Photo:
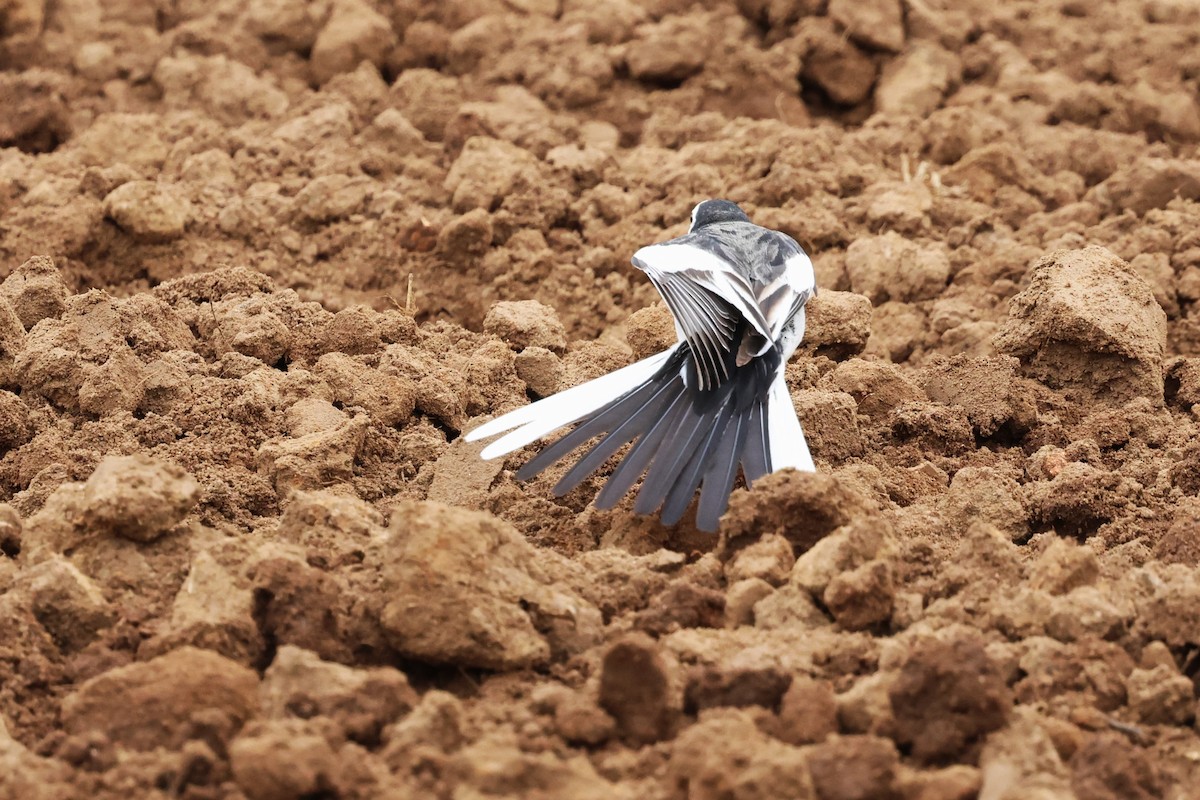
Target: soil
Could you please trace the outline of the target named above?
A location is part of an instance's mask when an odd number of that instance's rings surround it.
[[[596,798],[1002,800],[1196,797],[1200,766],[1200,8],[1185,0],[981,2],[977,0],[272,0],[261,2],[0,1],[0,687],[0,798]],[[674,333],[652,287],[627,261],[637,247],[684,232],[692,205],[708,196],[737,200],[757,222],[790,232],[812,253],[821,290],[788,380],[820,471],[776,474],[735,493],[719,537],[590,504],[599,479],[554,500],[552,473],[524,486],[512,474],[526,453],[487,463],[458,434],[484,419],[660,350]]]

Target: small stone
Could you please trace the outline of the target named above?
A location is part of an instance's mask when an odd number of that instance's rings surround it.
[[[5,114],[0,119],[0,147],[17,148],[31,154],[49,153],[72,137],[72,115],[67,101],[69,74],[61,68],[53,70],[31,69],[11,69],[0,73],[0,95],[5,99]],[[43,35],[43,16],[48,5],[47,0],[6,0],[3,6],[5,48],[7,52],[19,53],[32,46],[36,52],[35,42]],[[36,11],[36,17],[23,19],[22,8]],[[17,32],[29,24],[24,37]],[[59,15],[56,9],[54,24],[58,24]],[[72,205],[72,213],[78,213],[78,206]],[[59,225],[70,224],[64,220],[60,220]],[[25,37],[24,49],[21,41]]]
[[[868,188],[864,194],[869,203],[867,207],[867,219],[872,229],[892,229],[902,233],[917,233],[927,228],[930,223],[929,215],[933,208],[933,193],[927,183],[921,180],[880,182]],[[877,91],[877,106],[882,102],[879,98],[884,89],[882,84]],[[907,108],[901,107],[899,111],[904,112]]]
[[[711,37],[705,26],[702,18],[680,16],[671,17],[660,22],[646,25],[640,29],[638,38],[630,45],[625,58],[630,75],[636,79],[653,83],[679,83],[703,69],[711,44]]]
[[[750,492],[735,492],[731,497],[729,510],[723,520],[722,533],[728,541],[735,542],[742,536],[760,538],[765,532],[781,533],[792,545],[795,552],[802,552],[836,529],[856,518],[869,519],[878,506],[875,500],[860,493],[847,482],[825,473],[812,473],[784,470],[766,476],[757,481]]]
[[[787,584],[762,598],[753,607],[753,622],[756,628],[766,630],[797,628],[813,628],[829,625],[829,619],[825,611],[818,607],[811,594],[794,584]]]
[[[438,235],[437,248],[439,255],[452,265],[465,269],[476,269],[479,261],[492,245],[494,232],[491,214],[484,208],[475,208],[456,218],[443,227]]]
[[[1037,422],[1037,410],[1035,396],[1028,381],[1016,375],[1020,364],[1015,358],[1002,356],[975,358],[960,354],[948,360],[935,358],[925,370],[920,384],[930,400],[949,405],[958,405],[964,408],[977,436],[987,438],[1004,431],[1014,436],[1023,434]]]
[[[599,775],[588,758],[582,755],[563,756],[547,751],[532,751],[518,747],[517,741],[485,736],[472,741],[459,751],[447,756],[421,748],[423,757],[419,761],[418,775],[428,769],[431,762],[445,764],[446,781],[455,786],[452,796],[463,799],[509,797],[580,798],[584,800],[603,800],[615,795],[617,787]],[[419,791],[410,796],[429,796],[428,792]]]
[[[147,642],[147,652],[163,652],[181,645],[190,645],[211,650],[247,666],[257,665],[265,643],[253,616],[254,602],[249,586],[239,586],[233,576],[206,550],[194,555],[188,574],[174,600],[167,629],[162,635]]]
[[[30,423],[29,409],[20,396],[8,391],[0,390],[0,452],[14,449],[19,447],[30,439],[33,433]]]
[[[896,677],[896,672],[878,672],[858,679],[851,688],[836,696],[838,723],[840,730],[845,733],[868,733],[895,736],[895,718],[889,693]]]
[[[1163,364],[1166,341],[1166,315],[1155,300],[1151,288],[1117,256],[1103,247],[1094,246],[1078,250],[1059,250],[1039,260],[1030,273],[1029,285],[1010,301],[1010,317],[993,340],[997,349],[1020,359],[1022,373],[1066,393],[1070,399],[1120,407],[1136,397],[1147,397],[1156,402],[1163,401]]]
[[[191,203],[181,191],[170,185],[154,181],[138,180],[122,184],[104,198],[104,212],[117,226],[137,240],[148,243],[163,243],[181,238],[192,213]]]
[[[634,359],[639,360],[664,351],[676,342],[677,336],[672,316],[665,304],[658,303],[634,312],[627,320],[626,340],[634,352]]]
[[[365,414],[350,415],[334,407],[329,401],[315,397],[308,397],[293,404],[286,414],[290,436],[269,439],[260,446],[255,457],[258,471],[269,479],[281,497],[297,490],[308,491],[329,488],[340,483],[348,483],[354,476],[355,460],[363,445],[370,422]]]
[[[283,43],[296,52],[308,51],[313,47],[320,29],[320,4],[309,3],[304,0],[261,0],[245,7],[245,25],[249,32],[265,40]]]
[[[0,554],[7,558],[13,558],[20,552],[23,526],[21,516],[16,509],[6,503],[0,503]]]
[[[879,520],[855,520],[826,536],[798,557],[790,575],[791,582],[817,596],[823,595],[830,583],[839,575],[879,559],[888,559],[895,556],[897,547],[891,525]]]
[[[485,460],[479,457],[482,448],[481,444],[470,444],[459,438],[438,455],[433,465],[433,476],[426,493],[427,500],[453,505],[469,507],[488,507],[490,489],[503,468],[503,459]]]
[[[874,61],[830,25],[828,29],[817,29],[812,32],[814,40],[803,60],[802,79],[819,87],[834,103],[845,106],[855,106],[868,100],[876,79],[877,69]]]
[[[1189,160],[1154,157],[1144,157],[1116,171],[1088,195],[1104,206],[1117,210],[1131,210],[1139,214],[1164,207],[1175,198],[1194,200],[1200,199],[1200,160]]]
[[[183,520],[198,500],[199,487],[195,479],[179,466],[142,455],[129,456],[108,456],[102,460],[83,487],[84,512],[89,523],[97,530],[140,542],[154,541]]]
[[[384,761],[394,769],[420,762],[427,748],[433,748],[435,752],[451,753],[463,747],[467,739],[464,729],[466,713],[462,701],[445,691],[434,689],[425,692],[417,706],[405,717],[385,729],[383,736],[384,747],[382,754]]]
[[[668,784],[676,789],[675,797],[685,797],[691,800],[768,800],[772,798],[795,800],[817,800],[804,751],[770,737],[761,731],[747,712],[737,709],[720,708],[704,713],[698,722],[684,730],[674,741],[667,769]]]
[[[899,363],[908,360],[913,353],[924,345],[929,325],[928,315],[917,304],[894,301],[888,301],[873,309],[871,327],[871,338],[866,351],[868,355],[877,355],[893,362]]]
[[[560,11],[560,0],[506,0],[507,4],[526,14],[537,15],[550,18],[554,18]]]
[[[977,767],[958,764],[940,769],[907,772],[900,777],[898,787],[902,796],[909,800],[974,800],[980,796],[980,789],[982,781],[981,772]],[[1041,800],[1054,800],[1050,796]]]
[[[459,79],[430,69],[406,69],[396,79],[391,89],[396,107],[402,109],[403,115],[429,141],[442,141],[449,121],[457,115],[467,96]],[[522,153],[532,161],[532,157],[519,148],[513,147],[516,152]],[[481,159],[473,165],[482,163]]]
[[[1142,649],[1139,666],[1144,669],[1149,670],[1164,664],[1174,669],[1175,665],[1174,657],[1170,649],[1163,641],[1151,641]]]
[[[726,669],[710,666],[693,667],[688,674],[684,696],[685,710],[689,713],[716,707],[741,707],[758,706],[769,709],[777,708],[792,679],[790,675],[774,667]]]
[[[481,136],[473,136],[465,142],[462,150],[447,174],[443,187],[452,194],[452,208],[461,214],[475,209],[494,210],[521,185],[537,185],[541,179],[543,165],[532,153],[507,141]],[[414,123],[421,127],[418,117],[414,116]]]
[[[1045,725],[1049,721],[1027,706],[1018,706],[1009,724],[991,734],[982,748],[979,760],[982,778],[979,796],[987,798],[1024,797],[1052,800],[1066,800],[1077,796],[1071,789],[1070,772],[1064,764]]]
[[[416,385],[408,376],[387,373],[371,367],[354,357],[340,353],[328,353],[320,357],[312,368],[313,372],[327,383],[333,391],[335,401],[346,407],[357,406],[364,409],[374,423],[390,427],[398,427],[407,422],[414,409],[416,401]]]
[[[1100,575],[1100,564],[1093,550],[1088,547],[1066,539],[1055,538],[1047,548],[1040,554],[1033,567],[1029,583],[1032,588],[1046,591],[1052,594],[1061,595],[1083,586],[1093,583]]]
[[[1128,599],[1096,586],[1081,586],[1063,596],[1055,598],[1052,604],[1053,609],[1045,620],[1046,633],[1061,642],[1079,641],[1092,637],[1100,639],[1113,639],[1125,633],[1134,617],[1134,606]]]
[[[293,200],[294,212],[304,221],[316,224],[325,224],[346,218],[360,211],[373,191],[375,184],[373,180],[364,176],[352,176],[341,174],[331,174],[317,177],[307,183],[296,195]]]
[[[987,526],[997,529],[1014,541],[1028,534],[1028,515],[1020,487],[1012,477],[991,467],[964,467],[955,473],[947,492],[938,499],[938,507],[948,529],[960,534],[967,533],[982,520],[988,520]]]
[[[612,645],[604,655],[600,669],[599,706],[614,718],[620,735],[633,744],[647,744],[662,740],[670,734],[679,715],[680,703],[668,666],[656,643],[645,634],[630,634]]]
[[[144,363],[128,348],[114,350],[103,363],[84,363],[80,371],[83,380],[79,387],[78,400],[80,411],[102,417],[122,412],[132,412],[143,403],[146,384],[146,372]]]
[[[892,615],[894,588],[894,569],[890,561],[875,559],[834,577],[827,586],[823,594],[823,602],[840,626],[848,630],[863,630],[888,621]]]
[[[911,754],[918,762],[928,762],[959,754],[966,748],[980,744],[987,734],[1003,726],[1008,719],[1013,700],[1012,695],[997,664],[989,656],[979,635],[972,632],[944,640],[933,638],[916,643],[888,692],[895,717],[897,745],[911,748]]]
[[[26,334],[25,329],[10,303],[4,297],[0,295],[0,383],[10,385],[18,382],[14,371],[15,359],[24,349]]]
[[[567,742],[595,746],[603,743],[616,735],[617,727],[615,720],[597,704],[595,700],[582,694],[574,693],[557,704],[554,711],[554,723],[558,732]]]
[[[858,425],[858,407],[853,397],[845,393],[816,390],[802,390],[795,393],[794,400],[795,411],[802,424],[813,458],[826,462],[838,463],[862,456],[865,452],[866,444]]]
[[[117,77],[120,70],[120,65],[117,59],[114,47],[107,42],[95,41],[81,44],[73,57],[72,63],[78,73],[89,80],[103,82]]]

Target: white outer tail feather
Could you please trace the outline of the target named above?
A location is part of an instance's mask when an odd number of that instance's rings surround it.
[[[468,442],[511,431],[482,450],[481,457],[488,460],[513,452],[587,415],[639,385],[652,376],[680,345],[677,344],[665,351],[603,376],[584,383],[505,414],[467,433],[464,438]]]
[[[772,469],[775,471],[790,467],[800,471],[815,472],[815,467],[801,425],[797,416],[781,368],[771,387],[768,402],[768,434]]]

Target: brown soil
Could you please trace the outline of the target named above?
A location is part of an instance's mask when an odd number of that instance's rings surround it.
[[[256,3],[0,0],[0,758],[0,798],[549,798],[846,799],[1190,798],[1200,783],[1200,102],[1200,9],[1186,0],[1018,0],[272,0]],[[650,285],[627,262],[635,248],[682,232],[694,202],[714,195],[740,201],[756,221],[790,232],[813,253],[822,294],[788,378],[821,472],[777,474],[735,495],[720,538],[589,505],[595,481],[555,501],[552,475],[521,486],[507,462],[485,462],[457,435],[475,421],[600,374],[659,348],[674,335]]]

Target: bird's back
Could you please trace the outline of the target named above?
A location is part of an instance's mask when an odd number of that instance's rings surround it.
[[[786,234],[746,222],[731,221],[710,224],[690,233],[663,243],[658,246],[689,245],[712,253],[734,267],[754,288],[771,283],[784,273],[788,258],[805,253],[798,243]]]

